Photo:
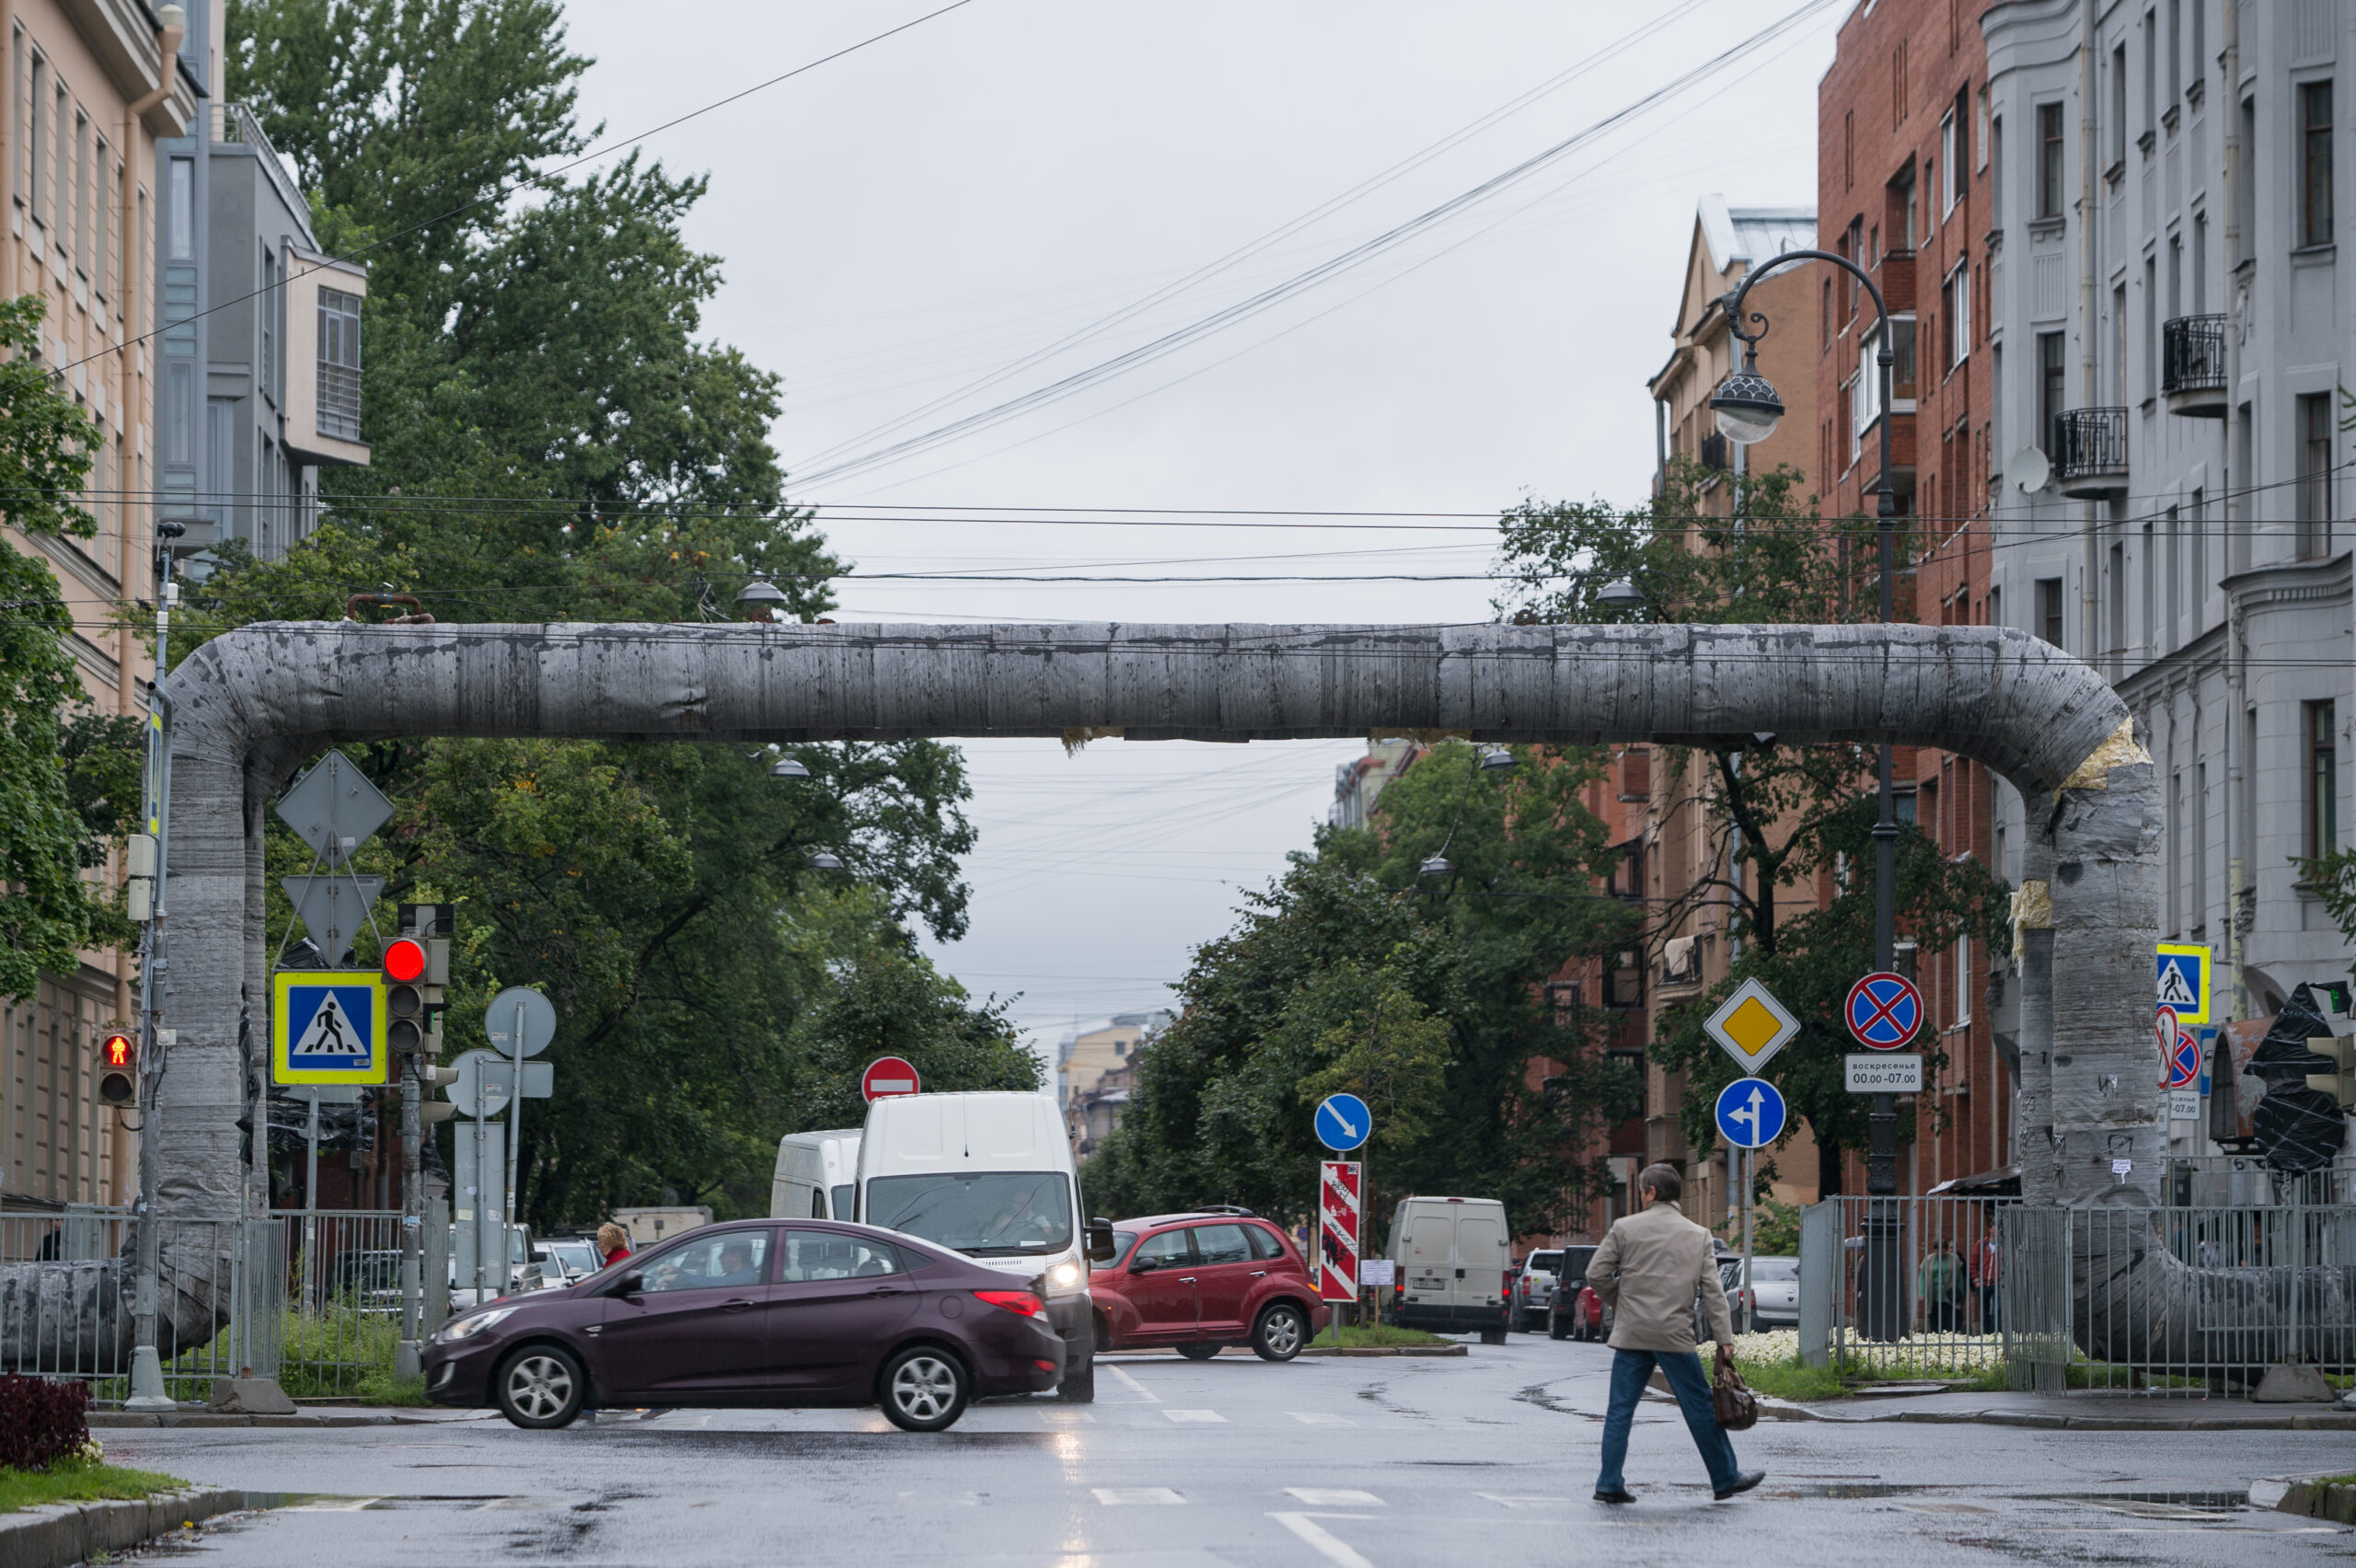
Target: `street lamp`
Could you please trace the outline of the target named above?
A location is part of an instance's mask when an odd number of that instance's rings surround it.
[[[1488,772],[1509,770],[1517,767],[1519,760],[1511,751],[1499,747],[1486,750],[1480,755],[1479,767],[1482,771]]]
[[[1775,271],[1807,259],[1829,263],[1853,275],[1870,297],[1879,322],[1877,352],[1880,470],[1877,483],[1878,621],[1887,627],[1894,618],[1894,538],[1897,510],[1892,468],[1894,329],[1884,298],[1866,271],[1837,253],[1800,248],[1782,253],[1748,271],[1725,303],[1730,329],[1744,345],[1744,363],[1723,382],[1710,401],[1719,429],[1729,439],[1745,446],[1772,435],[1784,411],[1780,398],[1757,367],[1757,344],[1772,327],[1764,313],[1744,313],[1750,289]],[[1893,1338],[1903,1326],[1894,1205],[1897,1137],[1894,1095],[1878,1093],[1872,1098],[1866,1187],[1873,1203],[1867,1219],[1867,1275],[1873,1286],[1865,1329],[1870,1338]],[[1878,816],[1873,833],[1876,847],[1875,965],[1888,972],[1895,957],[1895,851],[1899,830],[1895,820],[1891,747],[1885,744],[1877,749]]]
[[[768,770],[768,778],[779,779],[795,779],[807,778],[812,776],[807,767],[796,758],[789,755],[780,757]]]
[[[1600,607],[1616,611],[1629,611],[1642,609],[1646,602],[1642,592],[1627,578],[1619,578],[1608,582],[1598,592],[1596,602]]]
[[[843,869],[843,861],[830,851],[819,850],[809,855],[808,863],[813,869],[821,871],[836,871]]]
[[[1419,863],[1418,877],[1424,879],[1435,879],[1449,876],[1454,869],[1451,862],[1446,859],[1444,853],[1436,852]]]
[[[775,611],[785,606],[789,602],[785,594],[770,582],[765,572],[756,571],[751,579],[733,597],[733,604],[751,619],[769,620]]]

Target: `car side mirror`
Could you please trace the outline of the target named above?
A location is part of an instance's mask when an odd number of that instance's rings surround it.
[[[1091,1262],[1103,1262],[1112,1261],[1116,1256],[1117,1247],[1112,1224],[1109,1220],[1098,1218],[1088,1221],[1086,1228],[1086,1257]]]
[[[1159,1260],[1149,1257],[1139,1257],[1131,1263],[1129,1272],[1135,1274],[1153,1272],[1161,1266]]]
[[[642,1292],[644,1280],[642,1272],[633,1270],[621,1276],[617,1285],[615,1294],[622,1296],[634,1296]]]

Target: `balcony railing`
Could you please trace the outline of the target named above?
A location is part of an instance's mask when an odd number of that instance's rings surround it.
[[[2102,499],[2124,493],[2128,481],[2127,449],[2127,408],[2100,407],[2068,410],[2057,416],[2054,432],[2053,468],[2063,495],[2078,499]]]
[[[2168,319],[2163,329],[2163,388],[2171,412],[2189,417],[2223,418],[2227,400],[2226,317],[2222,315],[2202,315]]]

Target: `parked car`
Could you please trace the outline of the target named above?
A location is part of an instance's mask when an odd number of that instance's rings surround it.
[[[1721,1274],[1737,1332],[1798,1326],[1798,1259],[1789,1256],[1754,1256],[1751,1264],[1751,1281],[1747,1294],[1741,1284],[1741,1262],[1738,1255],[1721,1259]]]
[[[429,1401],[452,1407],[494,1407],[520,1428],[560,1428],[596,1405],[782,1408],[882,1405],[886,1417],[907,1431],[939,1431],[953,1424],[973,1398],[1050,1391],[1063,1376],[1063,1346],[1038,1293],[978,1262],[906,1234],[838,1222],[753,1220],[699,1228],[562,1290],[509,1298],[455,1318],[435,1333],[422,1355]]]
[[[1596,1249],[1591,1245],[1565,1246],[1560,1250],[1560,1262],[1545,1315],[1546,1331],[1552,1339],[1572,1338],[1573,1316],[1579,1291],[1584,1286],[1588,1265]]]
[[[550,1287],[568,1286],[599,1272],[604,1265],[593,1239],[585,1238],[560,1238],[537,1241],[533,1245],[534,1256],[540,1265],[544,1283]]]
[[[1517,1332],[1531,1332],[1534,1322],[1546,1319],[1555,1289],[1562,1255],[1560,1250],[1533,1250],[1516,1269],[1511,1295],[1511,1328]]]
[[[1091,1280],[1098,1351],[1167,1346],[1192,1359],[1207,1359],[1227,1346],[1247,1344],[1265,1360],[1282,1362],[1293,1359],[1329,1319],[1307,1264],[1280,1229],[1243,1210],[1211,1210],[1119,1221],[1114,1226],[1114,1256],[1095,1265]]]
[[[1400,1325],[1438,1332],[1478,1332],[1484,1343],[1503,1344],[1508,1331],[1512,1278],[1509,1267],[1509,1229],[1502,1203],[1493,1199],[1412,1195],[1397,1205],[1391,1233],[1391,1255],[1396,1266],[1397,1291],[1392,1315]]]
[[[815,1217],[849,1220],[858,1218],[854,1211],[859,1152],[862,1128],[789,1134],[781,1138],[773,1172],[770,1216],[779,1218]]]
[[[1593,1288],[1583,1284],[1577,1292],[1567,1320],[1567,1338],[1598,1343],[1609,1337],[1614,1316],[1612,1309],[1604,1305]]]

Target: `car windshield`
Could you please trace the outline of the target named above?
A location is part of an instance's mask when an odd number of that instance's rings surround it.
[[[1118,1268],[1126,1259],[1138,1241],[1140,1233],[1116,1230],[1114,1234],[1114,1251],[1111,1259],[1092,1262],[1091,1267],[1097,1270],[1110,1270]]]
[[[1071,1242],[1071,1203],[1068,1178],[1061,1172],[975,1172],[881,1177],[867,1183],[866,1223],[905,1232],[976,1257],[1010,1256],[1058,1251]]]
[[[596,1273],[600,1265],[592,1244],[585,1242],[560,1242],[547,1244],[546,1251],[570,1273]]]

